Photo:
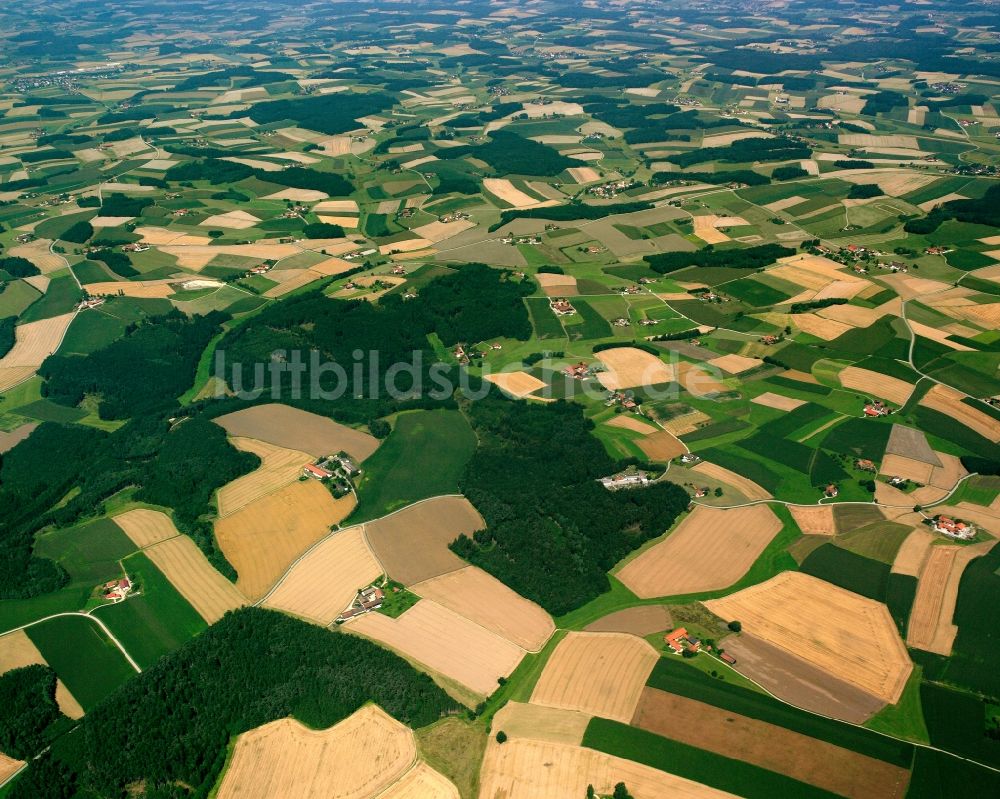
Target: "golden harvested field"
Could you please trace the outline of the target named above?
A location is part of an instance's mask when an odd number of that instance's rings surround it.
[[[8,251],[10,256],[24,258],[36,266],[44,275],[60,269],[66,266],[66,261],[61,255],[51,252],[52,241],[47,239],[36,239],[35,241],[12,247]]]
[[[48,665],[41,653],[23,630],[17,630],[0,637],[0,676],[11,670],[32,665]],[[56,703],[62,713],[72,719],[82,718],[84,714],[83,709],[61,680],[57,680],[55,696]],[[0,771],[3,766],[3,754],[0,752]]]
[[[633,347],[618,347],[602,351],[595,355],[608,370],[597,375],[599,382],[610,391],[641,386],[651,386],[670,382],[675,379],[675,372],[673,368],[652,354]]]
[[[499,373],[486,375],[485,379],[501,388],[505,392],[517,398],[524,398],[548,385],[543,381],[523,371],[508,373]]]
[[[470,220],[458,220],[451,222],[443,222],[437,221],[412,229],[416,235],[429,241],[435,243],[451,238],[468,229],[475,227],[476,223]]]
[[[214,227],[220,227],[228,229],[246,229],[252,227],[262,220],[244,211],[237,210],[208,217],[200,223],[201,226]],[[273,167],[275,171],[280,171],[282,166],[266,162],[268,167]],[[238,161],[244,161],[249,159],[232,159]]]
[[[805,535],[836,535],[836,529],[832,506],[804,506],[788,505],[787,507],[795,521]]]
[[[253,453],[263,461],[258,469],[231,482],[219,489],[216,496],[216,502],[220,516],[225,516],[283,486],[295,481],[300,476],[303,466],[315,460],[312,456],[304,452],[284,448],[265,442],[247,438],[237,437],[230,439],[230,443],[239,450]]]
[[[921,574],[925,563],[931,552],[932,546],[937,538],[933,532],[922,526],[915,528],[905,540],[896,554],[891,569],[893,573],[905,574],[917,577]]]
[[[25,765],[24,761],[14,759],[0,752],[0,783],[4,782],[18,772],[21,767]]]
[[[18,326],[15,329],[15,344],[0,360],[0,391],[6,390],[21,382],[34,374],[45,359],[57,350],[70,323],[75,316],[75,312]]]
[[[718,218],[715,214],[693,216],[693,231],[694,235],[701,239],[707,244],[716,244],[730,241],[730,237],[716,228]]]
[[[774,578],[726,597],[704,602],[705,607],[728,622],[738,618],[748,632],[891,704],[897,703],[912,668],[905,646],[885,605],[799,572],[783,572]],[[853,645],[862,640],[864,645]]]
[[[701,411],[695,410],[694,411],[665,420],[661,422],[662,426],[667,430],[676,436],[681,436],[696,430],[705,423],[711,421],[710,417]]]
[[[0,676],[12,670],[32,665],[43,665],[47,663],[35,645],[23,630],[16,630],[0,637]]]
[[[579,745],[582,741],[587,725],[592,717],[581,712],[518,702],[508,702],[494,717],[492,728],[496,730],[502,730],[511,738],[527,739]]]
[[[893,403],[901,406],[905,404],[914,389],[913,385],[897,378],[853,366],[848,366],[837,375],[843,387],[865,394],[888,400]]]
[[[649,459],[658,462],[667,462],[687,452],[687,447],[671,433],[663,429],[649,434],[636,442]]]
[[[570,632],[557,646],[547,663],[531,695],[531,703],[578,711],[628,723],[631,719],[646,681],[658,657],[657,652],[646,641],[625,633],[604,632]]]
[[[241,607],[246,604],[246,599],[237,587],[219,573],[209,562],[203,553],[191,539],[183,534],[159,543],[144,551],[147,556],[167,578],[175,588],[210,625],[216,622],[228,611]]]
[[[899,197],[922,188],[938,179],[936,176],[897,168],[864,170],[865,174],[857,174],[862,170],[842,170],[835,173],[827,173],[831,176],[835,176],[853,183],[876,183],[886,195],[893,197]],[[913,137],[876,137],[880,138],[900,138],[909,139]],[[909,145],[899,145],[909,149]]]
[[[707,461],[702,461],[691,468],[692,470],[712,479],[716,480],[731,486],[749,500],[762,500],[771,498],[771,494],[755,482],[721,466]]]
[[[627,563],[615,576],[641,599],[701,592],[726,588],[741,579],[783,526],[767,505],[753,505],[739,508],[723,509],[698,506],[667,537]]]
[[[598,181],[600,178],[599,173],[591,167],[571,167],[568,171],[573,180],[578,184],[584,184]]]
[[[605,422],[605,424],[612,427],[629,430],[644,435],[648,435],[657,432],[658,428],[649,423],[629,414],[620,414]]]
[[[891,476],[899,476],[910,479],[925,485],[930,481],[931,474],[935,467],[931,464],[896,454],[886,453],[883,458],[879,470],[882,475]]]
[[[972,560],[987,553],[998,541],[992,540],[965,547],[945,545],[931,547],[929,556],[924,562],[920,576],[907,631],[907,644],[911,647],[949,657],[958,629],[953,620],[961,578],[965,569]]]
[[[180,535],[171,518],[162,512],[143,508],[137,508],[113,517],[112,519],[138,548],[144,548],[149,547],[157,543]]]
[[[365,531],[369,546],[389,576],[406,585],[412,585],[451,571],[463,568],[468,564],[448,549],[448,545],[462,534],[470,535],[486,526],[480,515],[468,500],[463,497],[447,496],[434,498],[417,503],[366,525]]]
[[[525,654],[521,648],[431,600],[423,599],[395,620],[378,612],[365,614],[343,625],[343,629],[362,634],[379,642],[435,672],[458,683],[478,696],[488,696],[498,688],[498,678],[509,676]]]
[[[738,374],[755,368],[761,366],[763,362],[760,359],[748,357],[736,354],[729,354],[712,359],[708,361],[709,364],[730,374]]]
[[[542,201],[538,200],[515,187],[510,180],[498,178],[484,178],[483,183],[484,189],[507,204],[514,208],[528,208],[552,204],[556,201]]]
[[[329,532],[330,527],[346,518],[356,504],[352,494],[335,501],[328,489],[318,481],[309,480],[302,482],[294,482],[249,504],[232,514],[215,522],[215,535],[220,548],[239,574],[237,588],[251,600],[259,600],[300,554]]]
[[[813,313],[795,314],[794,324],[799,330],[827,341],[835,339],[852,328],[849,325],[819,316]]]
[[[297,562],[265,599],[263,604],[324,625],[330,625],[353,599],[358,588],[369,585],[382,574],[382,569],[371,553],[364,538],[363,527],[357,526],[331,535],[316,546]]]
[[[886,135],[848,133],[839,135],[839,143],[857,147],[900,147],[912,149],[919,149],[916,139],[912,136],[894,134]]]
[[[112,281],[100,282],[87,285],[87,289],[93,296],[112,296],[121,293],[126,297],[160,299],[166,298],[174,294],[176,281],[170,280],[156,280],[154,281]]]
[[[538,605],[524,598],[488,573],[473,565],[412,585],[411,590],[417,595],[434,601],[476,623],[524,649],[533,652],[540,650],[556,629],[551,617]]]
[[[383,793],[379,794],[378,799],[460,799],[459,791],[448,779],[421,760],[399,780]]]
[[[586,796],[588,785],[593,785],[598,795],[611,795],[617,782],[625,782],[631,795],[638,799],[727,799],[733,795],[632,761],[611,756],[598,751],[568,744],[520,739],[513,739],[502,745],[490,740],[481,772],[479,799],[573,799]]]
[[[311,730],[292,718],[280,719],[239,735],[217,794],[218,799],[368,799],[376,796],[400,778],[413,763],[416,756],[416,747],[412,732],[375,705],[367,705],[328,730]]]
[[[751,402],[784,411],[790,411],[806,403],[803,401],[794,399],[770,392],[766,392],[752,399]]]
[[[902,311],[900,298],[895,298],[874,308],[866,308],[849,304],[832,306],[816,312],[819,316],[857,327],[867,327],[873,324],[880,318],[886,315],[900,316]]]
[[[214,420],[224,428],[230,436],[256,439],[279,446],[308,453],[316,458],[345,451],[358,461],[362,461],[372,454],[378,446],[378,441],[370,434],[336,423],[332,419],[280,404],[268,404],[256,406],[222,416]]]
[[[962,402],[962,395],[955,390],[942,385],[937,384],[921,399],[919,404],[947,415],[994,443],[1000,442],[1000,426],[994,419],[983,412]]]
[[[682,362],[677,365],[678,380],[687,391],[698,397],[702,397],[727,391],[727,386],[703,367],[687,362]]]
[[[633,722],[634,726],[677,741],[766,769],[851,799],[901,799],[905,794],[909,779],[908,770],[773,724],[737,714],[699,701],[652,688],[646,688]]]

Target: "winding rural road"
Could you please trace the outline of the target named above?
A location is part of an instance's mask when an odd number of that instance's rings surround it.
[[[27,629],[55,618],[73,616],[78,616],[86,618],[96,623],[120,651],[129,664],[137,673],[141,673],[142,669],[102,620],[93,615],[93,612],[68,611],[53,614],[17,627],[8,630],[0,634],[0,638],[12,633]]]

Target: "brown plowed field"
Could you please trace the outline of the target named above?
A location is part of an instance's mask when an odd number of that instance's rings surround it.
[[[112,521],[120,527],[134,544],[140,548],[149,547],[157,543],[180,535],[171,518],[162,512],[143,508],[137,508],[113,517]]]
[[[152,546],[144,552],[177,590],[210,625],[216,622],[228,611],[246,605],[246,599],[235,586],[215,569],[194,542],[186,536],[180,535]]]
[[[528,651],[537,652],[556,630],[551,617],[538,605],[522,597],[491,575],[475,566],[468,566],[410,586],[413,592],[450,609]]]
[[[218,790],[217,799],[371,799],[398,780],[414,762],[416,750],[412,732],[374,705],[367,705],[343,721],[326,730],[311,730],[293,719],[280,719],[244,733],[237,739],[230,762]]]
[[[617,783],[624,782],[634,799],[728,799],[734,795],[625,759],[614,757],[594,750],[568,744],[515,739],[501,745],[491,740],[487,748],[481,775],[479,799],[574,799],[585,796],[589,785],[593,785],[598,795],[609,796]]]
[[[628,634],[616,633],[589,633],[571,632],[557,645],[531,695],[531,703],[572,710],[626,722],[631,719],[643,687],[658,657],[655,650],[645,641]]]
[[[309,480],[292,483],[249,504],[232,514],[216,521],[215,532],[218,545],[239,575],[236,587],[251,600],[260,599],[300,554],[329,533],[331,526],[340,522],[352,511],[356,503],[352,494],[335,501],[328,489],[318,481]]]
[[[460,684],[473,693],[484,697],[493,693],[498,687],[498,678],[509,676],[525,654],[521,648],[431,600],[423,599],[396,619],[376,612],[366,614],[343,625],[342,629],[362,634],[377,641],[432,670]]]
[[[704,602],[705,606],[726,621],[740,620],[746,631],[803,659],[837,678],[850,683],[892,704],[898,702],[913,666],[886,606],[800,572],[783,572],[774,578],[726,597]]]
[[[266,442],[245,438],[232,438],[231,443],[238,449],[255,454],[262,460],[258,469],[229,483],[218,490],[216,497],[219,516],[226,516],[269,493],[298,479],[305,465],[314,461],[313,456],[301,451],[283,448]]]
[[[646,605],[626,609],[609,614],[591,623],[584,630],[588,632],[619,632],[631,634],[643,637],[654,633],[666,631],[672,628],[673,620],[667,608],[661,605]]]
[[[726,652],[737,659],[736,670],[753,680],[784,701],[810,711],[857,724],[863,723],[885,706],[885,701],[832,675],[828,672],[788,652],[744,631],[739,635],[729,635],[720,643]]]
[[[987,553],[998,541],[990,541],[965,547],[944,545],[932,547],[930,555],[925,562],[921,572],[907,631],[907,642],[909,646],[945,656],[950,656],[958,629],[953,620],[961,578],[965,569],[972,560]]]
[[[900,799],[905,795],[910,773],[905,769],[781,727],[744,716],[691,699],[646,687],[632,723],[637,727],[698,748],[758,766],[851,799]]]
[[[726,588],[741,579],[781,529],[781,522],[765,504],[731,509],[719,509],[699,506],[668,536],[626,564],[615,576],[639,597],[646,598],[694,593]]]
[[[280,404],[267,404],[252,407],[219,417],[214,420],[232,436],[256,439],[289,449],[306,452],[316,457],[333,454],[343,450],[359,461],[363,461],[377,449],[378,441],[367,433],[339,424],[332,419]]]
[[[324,625],[331,624],[353,599],[358,589],[368,585],[382,574],[382,569],[369,550],[361,527],[354,527],[334,534],[314,547],[307,555],[295,564],[264,602],[265,606],[279,609]]]
[[[466,563],[448,549],[448,545],[463,533],[469,535],[487,526],[476,510],[464,497],[438,497],[411,506],[366,525],[366,535],[369,545],[389,576],[408,586],[466,566]]]

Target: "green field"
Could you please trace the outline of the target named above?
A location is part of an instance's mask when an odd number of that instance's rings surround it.
[[[358,488],[359,505],[350,521],[362,521],[380,517],[423,498],[459,492],[458,481],[476,445],[475,435],[462,413],[452,410],[402,412],[397,418],[393,431],[376,452],[363,465],[363,473]]]
[[[131,596],[124,602],[100,609],[95,615],[102,619],[143,669],[150,667],[163,655],[177,648],[208,627],[203,619],[179,593],[156,566],[143,553],[136,553],[125,560],[124,565],[129,577],[136,585],[137,596]]]
[[[100,629],[94,621],[80,616],[64,616],[51,619],[28,628],[26,632],[43,656],[85,711],[89,711],[116,688],[135,673],[122,654]]]
[[[584,733],[583,746],[616,756],[642,763],[648,766],[751,799],[772,799],[777,796],[800,797],[804,799],[817,799],[837,796],[829,792],[765,769],[672,740],[617,722],[601,718],[593,718]]]

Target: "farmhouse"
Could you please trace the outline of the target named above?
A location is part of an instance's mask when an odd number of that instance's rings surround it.
[[[680,456],[680,463],[686,465],[691,465],[696,464],[701,461],[701,457],[693,453],[688,452]]]
[[[577,364],[566,367],[562,370],[563,374],[575,379],[583,380],[588,378],[591,373],[590,367],[586,363],[581,361]]]
[[[676,654],[682,654],[685,650],[690,652],[697,653],[701,648],[701,640],[689,634],[685,627],[680,627],[667,634],[664,638],[665,644]]]
[[[872,418],[886,416],[891,414],[892,410],[884,403],[881,400],[873,399],[864,406],[864,416]]]
[[[837,497],[839,493],[838,487],[834,484],[830,484],[825,488],[824,494],[826,497],[833,498]]]
[[[133,585],[128,577],[119,579],[106,582],[102,588],[102,595],[104,599],[114,602],[122,602],[133,589]]]
[[[384,601],[385,595],[382,587],[371,585],[360,590],[355,596],[350,606],[339,614],[336,620],[338,624],[350,619],[362,615],[380,608]]]
[[[869,459],[858,459],[855,463],[856,468],[863,471],[876,472],[877,468],[873,461]]]
[[[576,309],[564,298],[550,300],[550,309],[558,316],[570,315],[576,313]]]
[[[303,468],[303,474],[309,477],[320,480],[326,480],[333,477],[333,473],[325,468],[314,464],[306,464]]]
[[[932,526],[934,530],[949,537],[961,540],[969,540],[975,537],[976,533],[976,529],[974,525],[942,515],[938,515],[933,520]]]
[[[80,311],[97,308],[104,304],[106,301],[104,297],[88,297],[80,302],[75,308]]]

